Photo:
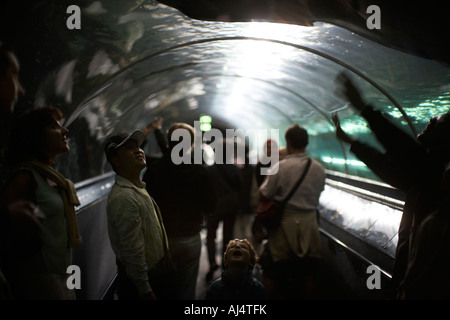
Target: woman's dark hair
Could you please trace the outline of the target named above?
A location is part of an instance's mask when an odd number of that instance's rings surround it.
[[[46,127],[62,119],[63,115],[59,109],[51,106],[47,106],[29,110],[22,115],[21,115],[13,125],[10,136],[7,159],[10,166],[14,166],[22,161],[35,159],[47,161],[41,153],[40,149],[44,135]]]

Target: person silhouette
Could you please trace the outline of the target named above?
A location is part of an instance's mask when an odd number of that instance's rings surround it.
[[[444,191],[441,187],[442,178],[447,164],[450,160],[450,112],[431,118],[424,130],[414,138],[393,123],[380,112],[376,110],[364,100],[361,94],[350,78],[345,73],[341,73],[336,80],[339,87],[337,93],[349,101],[351,106],[355,108],[368,123],[377,140],[382,144],[386,151],[385,153],[349,135],[342,129],[337,113],[332,114],[332,119],[335,125],[337,138],[351,145],[350,150],[385,182],[404,192],[406,196],[402,217],[398,232],[398,242],[396,250],[393,276],[391,281],[392,289],[391,298],[401,298],[406,296],[403,291],[402,284],[411,265],[411,246],[416,241],[417,231],[423,220],[432,212],[436,211],[443,196]]]

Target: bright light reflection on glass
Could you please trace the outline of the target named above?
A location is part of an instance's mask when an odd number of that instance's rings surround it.
[[[230,89],[231,93],[228,97],[219,101],[221,108],[224,112],[223,116],[230,118],[236,117],[243,108],[248,109],[252,107],[249,103],[248,93],[254,92],[253,88],[254,84],[254,79],[267,79],[268,75],[273,81],[285,79],[286,75],[287,62],[296,61],[305,53],[289,46],[266,41],[252,40],[233,41],[230,53],[223,67],[223,72],[226,73],[230,70],[235,70],[242,77],[239,81],[235,81]],[[296,42],[300,36],[304,35],[312,29],[289,25],[272,23],[258,22],[251,22],[242,27],[242,35],[249,37],[280,40],[285,41]]]
[[[405,111],[414,123],[419,123],[426,124],[430,118],[444,114],[450,110],[450,101],[445,99],[441,100],[427,100],[421,103],[417,106],[413,108],[404,108]],[[388,106],[388,112],[393,118],[401,119],[403,116],[399,110],[396,107]],[[402,124],[406,125],[406,121],[402,120],[401,121]]]
[[[369,133],[371,132],[366,121],[361,117],[359,116],[352,116],[341,119],[341,126],[344,131],[345,132],[350,135],[357,134],[362,134]]]
[[[358,235],[369,232],[375,235],[380,232],[383,236],[379,235],[378,240],[384,239],[383,245],[387,245],[388,241],[392,242],[391,253],[393,253],[396,245],[398,228],[401,220],[402,212],[385,205],[373,201],[369,201],[338,189],[326,185],[324,190],[321,195],[319,203],[329,210],[338,212],[342,219],[342,226]]]
[[[339,158],[335,158],[327,156],[322,156],[321,159],[323,162],[327,163],[344,165],[345,164],[355,166],[359,166],[363,167],[367,166],[361,161],[357,160],[352,160]]]
[[[310,27],[290,24],[286,24],[266,22],[252,22],[245,25],[242,34],[249,37],[273,39],[295,43],[302,43],[307,39],[311,39],[311,37],[314,37],[315,33],[323,32],[327,33],[326,28],[334,26],[326,23],[317,23],[314,27]]]

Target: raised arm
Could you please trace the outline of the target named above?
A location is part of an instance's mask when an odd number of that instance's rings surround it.
[[[353,108],[357,110],[360,114],[368,123],[372,131],[391,157],[400,162],[406,162],[419,168],[424,165],[427,156],[425,150],[415,138],[403,130],[379,111],[375,110],[372,106],[363,99],[361,93],[347,74],[342,73],[335,79],[338,86],[337,95],[348,101]],[[337,135],[342,135],[342,133],[337,131]]]
[[[411,180],[413,176],[410,173],[405,167],[399,166],[398,162],[393,160],[391,156],[383,153],[375,148],[361,142],[357,139],[345,133],[341,127],[338,115],[334,112],[332,119],[336,127],[336,134],[337,138],[351,145],[350,151],[356,155],[356,157],[366,164],[368,168],[372,170],[377,176],[387,183],[405,192],[410,186],[412,182]]]

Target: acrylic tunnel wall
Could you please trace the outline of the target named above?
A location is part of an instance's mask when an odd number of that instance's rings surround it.
[[[353,234],[391,257],[395,252],[397,228],[401,217],[402,195],[383,183],[362,163],[349,152],[348,146],[337,141],[331,118],[332,112],[338,112],[344,131],[372,145],[379,146],[365,121],[336,92],[336,77],[345,71],[361,90],[366,100],[387,115],[397,124],[412,135],[422,130],[430,117],[447,111],[450,107],[450,69],[442,63],[385,46],[331,23],[317,21],[311,26],[258,21],[248,22],[203,21],[190,18],[176,9],[154,1],[80,1],[80,28],[68,28],[67,2],[35,1],[27,5],[2,2],[2,40],[14,43],[22,66],[21,79],[27,94],[19,103],[16,111],[47,104],[58,106],[65,115],[64,124],[69,130],[70,152],[58,159],[57,169],[77,184],[85,204],[105,196],[111,184],[111,169],[104,156],[103,145],[107,136],[115,132],[141,129],[157,116],[164,117],[164,128],[177,120],[193,124],[203,115],[210,115],[212,128],[252,130],[270,135],[270,129],[279,129],[279,135],[275,137],[281,146],[285,145],[284,130],[296,122],[309,130],[310,142],[306,152],[323,164],[328,173],[327,186],[321,198],[322,217],[337,227]],[[254,162],[262,150],[262,140],[250,135],[247,140]],[[154,141],[150,140],[147,151],[158,157],[159,151]],[[102,188],[85,188],[99,180]]]

